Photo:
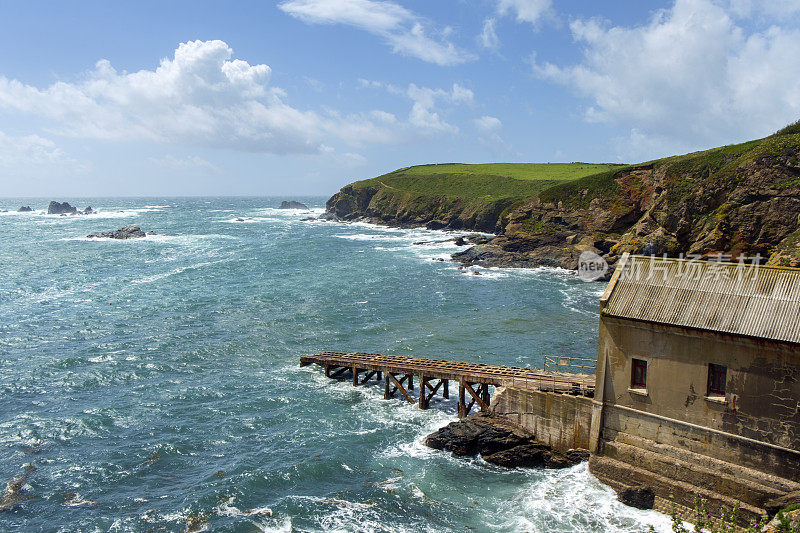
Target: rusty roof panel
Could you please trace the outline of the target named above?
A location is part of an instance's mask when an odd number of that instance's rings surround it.
[[[618,274],[615,278],[603,313],[612,316],[782,341],[800,344],[800,269],[757,266],[749,264],[639,256],[632,256],[620,264]]]

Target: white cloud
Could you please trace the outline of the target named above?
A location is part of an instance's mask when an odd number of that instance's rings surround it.
[[[459,49],[447,40],[447,36],[452,30],[448,28],[432,32],[440,34],[438,38],[431,37],[428,23],[420,16],[394,2],[374,0],[289,0],[280,4],[279,8],[291,16],[310,24],[341,24],[355,27],[381,37],[391,46],[394,52],[418,58],[424,61],[444,66],[459,64],[475,59],[474,55]]]
[[[497,0],[497,13],[502,16],[510,14],[516,17],[517,22],[528,22],[535,26],[542,20],[546,18],[554,18],[554,12],[552,6],[552,0]]]
[[[56,146],[54,142],[50,140],[37,135],[13,136],[0,131],[0,168],[6,176],[11,178],[30,177],[41,177],[42,173],[50,174],[55,171],[62,173],[66,171],[75,172],[85,172],[87,169],[86,165],[80,163]]]
[[[479,37],[479,41],[483,47],[493,51],[497,51],[500,45],[498,36],[495,29],[496,21],[494,18],[487,18],[484,22],[482,31]]]
[[[496,131],[502,128],[502,122],[498,118],[491,116],[483,116],[473,121],[476,127],[484,131],[489,132]]]
[[[116,71],[107,59],[99,61],[83,80],[75,83],[59,82],[42,89],[0,76],[0,110],[24,112],[50,119],[52,131],[65,136],[110,140],[144,140],[271,153],[312,153],[318,151],[324,128],[322,121],[315,113],[296,109],[284,103],[285,94],[281,89],[268,87],[270,68],[266,65],[251,65],[241,60],[230,60],[233,51],[223,41],[194,41],[180,44],[171,58],[163,59],[155,70],[143,70],[131,73]]]
[[[797,29],[772,26],[765,31],[748,33],[738,25],[725,7],[711,0],[677,0],[672,8],[656,12],[648,24],[637,27],[614,26],[598,19],[572,21],[571,28],[574,39],[585,47],[582,63],[571,66],[559,66],[549,63],[537,64],[534,58],[534,70],[540,76],[576,90],[592,102],[585,112],[585,120],[620,124],[634,131],[632,140],[643,147],[648,144],[643,138],[682,140],[693,144],[716,144],[765,135],[800,116],[800,86],[795,82],[800,76],[800,33]]]
[[[210,172],[215,173],[220,172],[220,169],[208,161],[198,156],[176,157],[170,154],[160,157],[151,157],[147,159],[155,165],[166,170],[189,173],[195,173],[199,172],[206,173]]]
[[[0,76],[0,111],[26,114],[45,119],[47,130],[58,135],[78,138],[117,141],[143,141],[209,148],[228,148],[242,151],[277,154],[311,154],[320,152],[324,141],[334,137],[352,144],[392,142],[395,137],[387,134],[384,124],[386,117],[379,112],[341,117],[334,112],[325,117],[315,112],[296,109],[285,102],[287,95],[282,89],[269,86],[270,68],[263,64],[251,65],[245,61],[231,58],[234,51],[223,41],[194,41],[178,45],[173,58],[163,59],[155,70],[146,70],[130,73],[116,71],[108,60],[102,60],[78,82],[58,82],[48,87],[39,88]]]

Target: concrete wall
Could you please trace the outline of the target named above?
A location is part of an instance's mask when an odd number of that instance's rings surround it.
[[[600,323],[599,349],[606,362],[603,396],[604,404],[619,405],[790,449],[800,449],[800,349],[783,344],[635,322],[602,316]],[[725,398],[706,396],[709,362],[727,366],[727,384]],[[632,358],[647,360],[647,389],[645,394],[630,390]]]
[[[599,337],[595,416],[592,433],[597,436],[596,458],[590,467],[597,477],[617,488],[645,483],[655,488],[657,497],[668,498],[671,493],[679,503],[691,506],[693,494],[702,493],[712,499],[712,510],[739,502],[749,516],[756,517],[767,499],[800,487],[795,480],[800,479],[800,349],[786,344],[607,317],[601,314]],[[709,363],[727,366],[726,394],[723,398],[707,394]],[[632,358],[647,360],[647,390],[631,390]]]
[[[580,448],[589,449],[589,432],[592,413],[592,400],[586,397],[506,387],[498,389],[494,395],[492,409],[494,413],[504,415],[534,434],[537,441],[541,442],[562,453],[570,449]]]

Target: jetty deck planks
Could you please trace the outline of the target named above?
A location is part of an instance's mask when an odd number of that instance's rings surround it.
[[[453,380],[459,383],[458,415],[462,417],[467,415],[476,403],[483,411],[490,408],[490,386],[510,386],[579,394],[590,394],[594,390],[595,376],[590,374],[577,374],[459,361],[367,353],[325,351],[314,355],[307,355],[300,358],[300,366],[315,364],[325,367],[325,375],[334,379],[350,371],[353,386],[366,384],[373,377],[384,382],[384,399],[391,399],[397,391],[410,403],[416,403],[411,393],[414,389],[414,376],[419,376],[419,392],[417,401],[420,409],[428,409],[431,400],[441,388],[443,398],[449,398],[449,381]]]

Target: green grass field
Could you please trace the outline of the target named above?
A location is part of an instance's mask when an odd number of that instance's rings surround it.
[[[503,163],[469,164],[450,163],[413,166],[401,169],[372,179],[356,182],[355,187],[371,187],[378,186],[393,191],[410,195],[440,196],[476,199],[528,198],[549,187],[612,169],[615,165],[579,163]]]

